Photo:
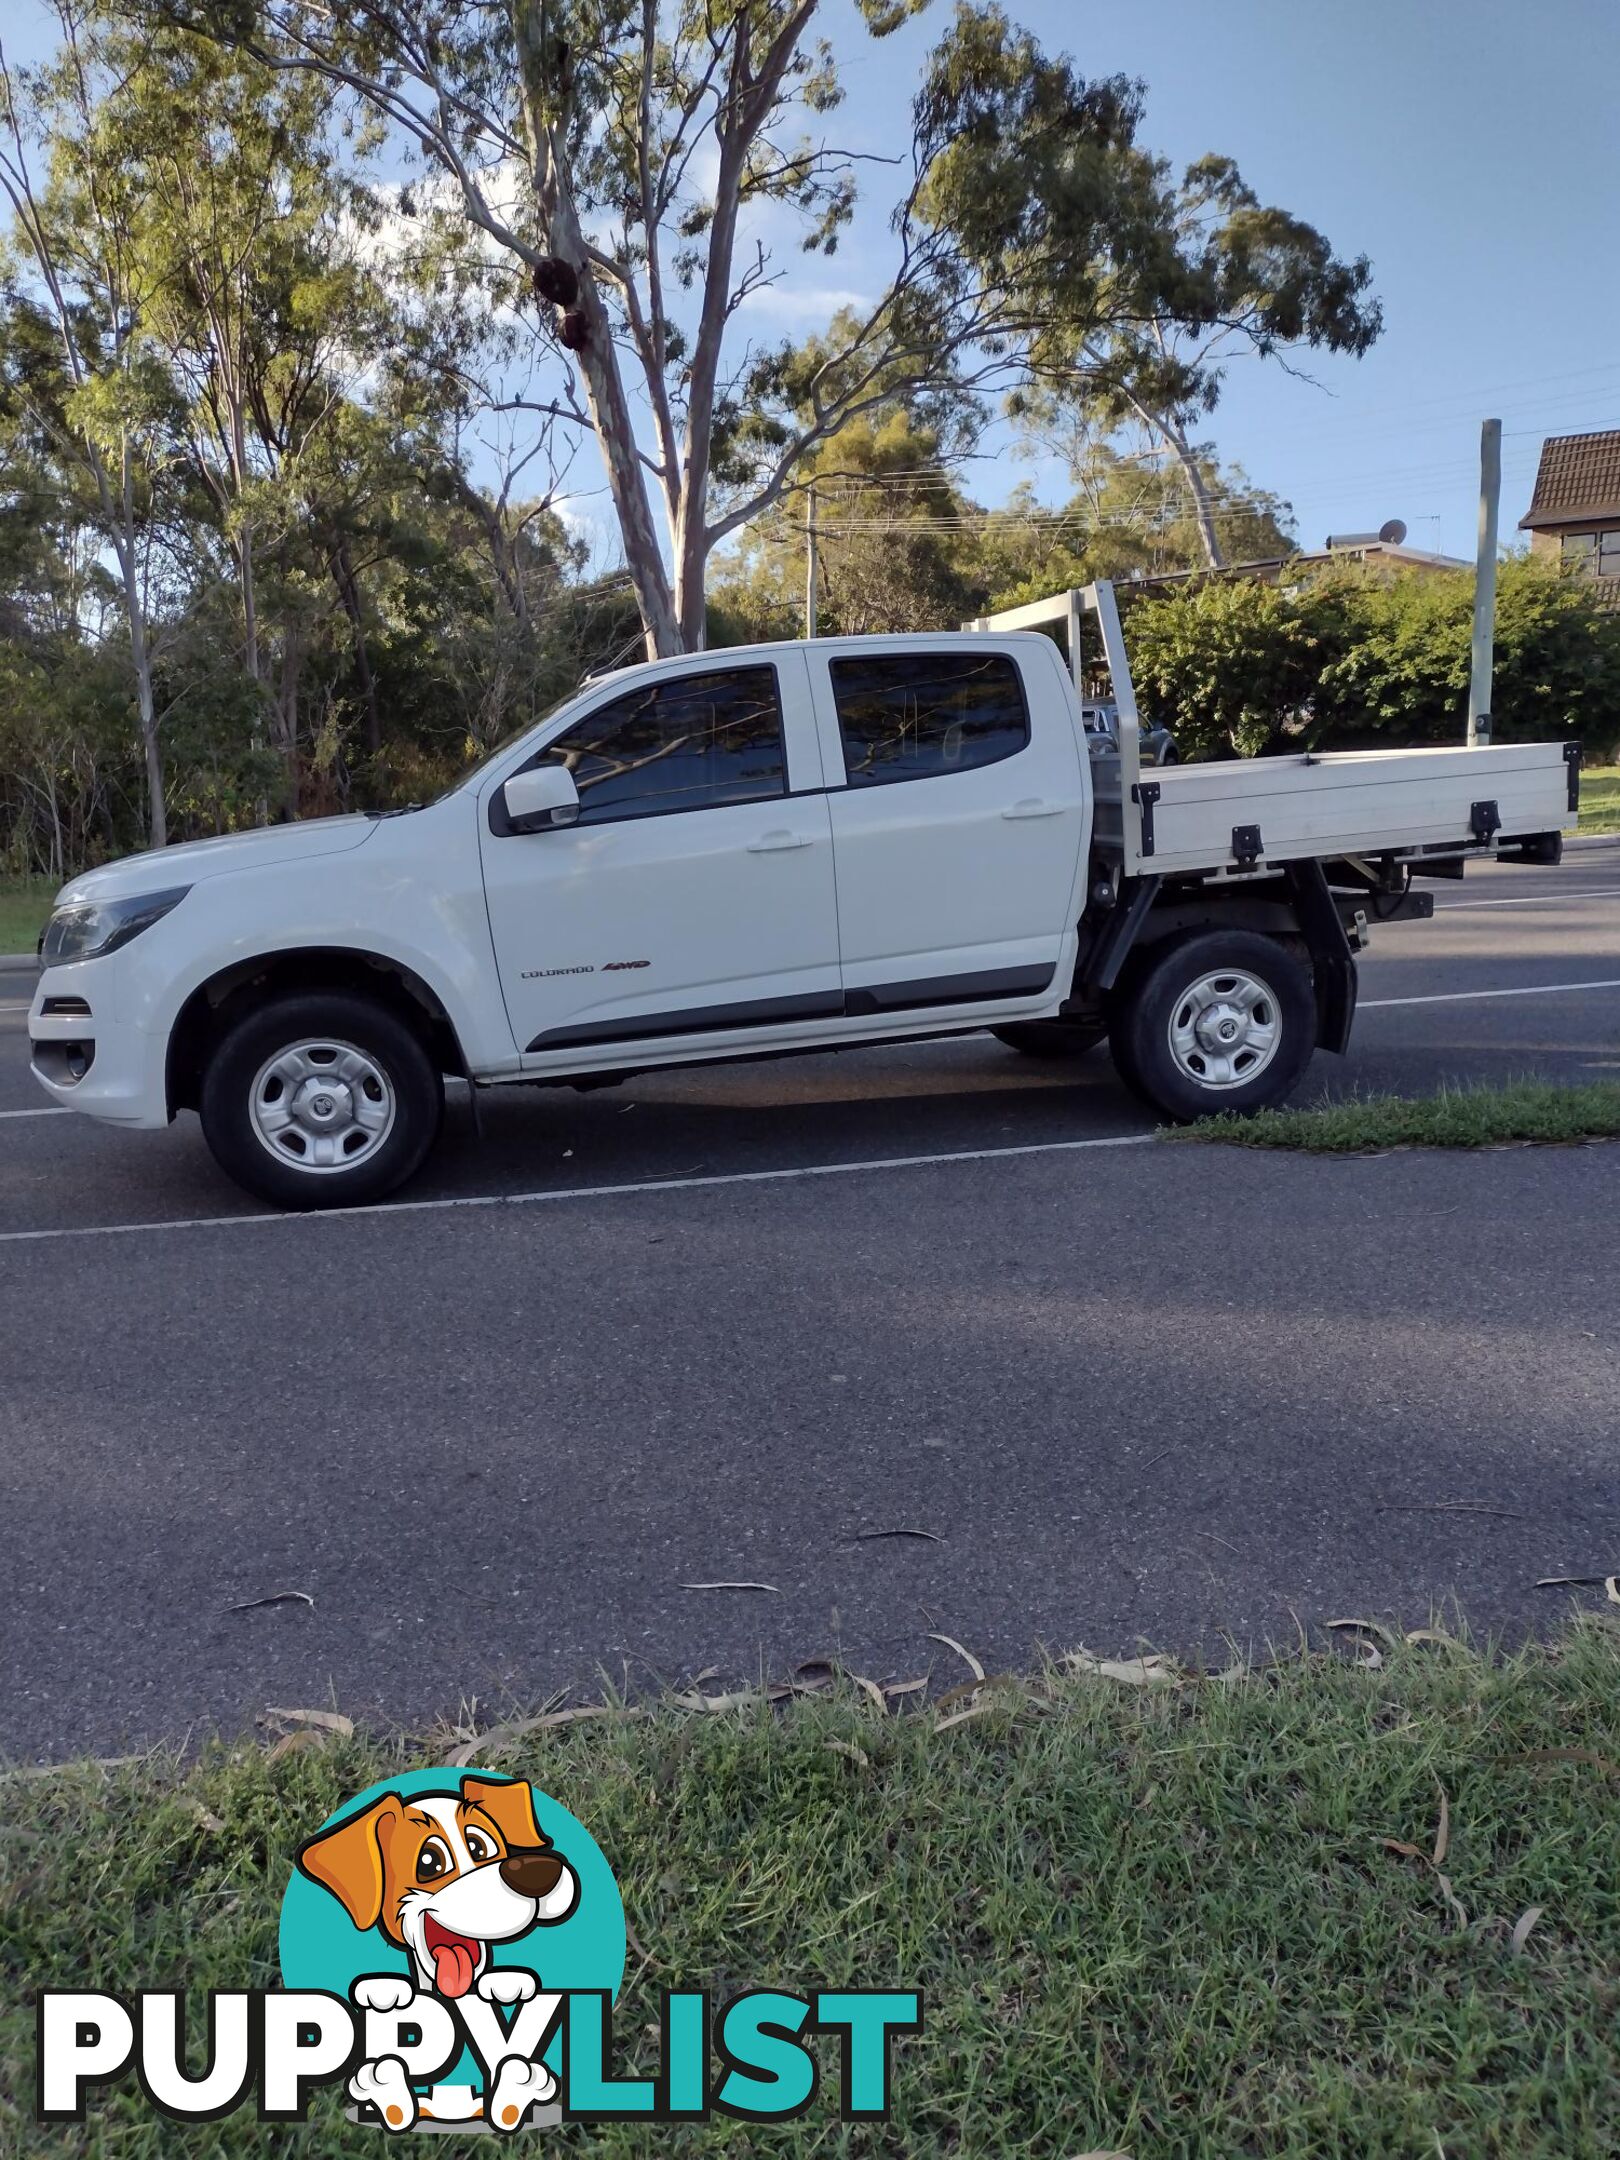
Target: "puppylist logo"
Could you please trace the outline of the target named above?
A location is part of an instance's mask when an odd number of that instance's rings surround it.
[[[393,2133],[451,2128],[502,2136],[567,2120],[701,2120],[715,2112],[762,2123],[804,2115],[816,2104],[822,2056],[839,2064],[839,2112],[854,2120],[888,2115],[891,2035],[922,2029],[916,1991],[744,1991],[717,2005],[703,1989],[665,1992],[655,2073],[629,2076],[614,2063],[612,2009],[624,1972],[627,1938],[622,1902],[611,1868],[587,1830],[565,1807],[524,1780],[468,1769],[417,1772],[367,1788],[303,1842],[281,1907],[281,1990],[209,1991],[203,2045],[187,2033],[183,1992],[149,1989],[129,1998],[93,1991],[49,1991],[38,1998],[39,2118],[82,2122],[91,2090],[133,2070],[151,2106],[177,2121],[207,2121],[252,2106],[261,2122],[302,2121],[317,2090],[341,2084],[351,2119]]]

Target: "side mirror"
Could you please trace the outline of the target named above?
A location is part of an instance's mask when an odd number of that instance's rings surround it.
[[[527,833],[575,823],[579,815],[578,791],[572,774],[561,764],[547,763],[526,769],[510,777],[503,785],[503,800],[512,831]]]

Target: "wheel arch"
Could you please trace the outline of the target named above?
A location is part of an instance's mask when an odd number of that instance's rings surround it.
[[[1174,885],[1156,889],[1113,955],[1106,982],[1092,986],[1083,981],[1097,948],[1083,957],[1068,1015],[1100,1002],[1097,992],[1148,968],[1165,946],[1211,930],[1246,931],[1275,939],[1309,962],[1318,1006],[1318,1047],[1341,1052],[1347,1047],[1355,1006],[1355,972],[1351,949],[1320,863],[1290,864],[1276,877],[1241,885]]]
[[[394,957],[362,948],[321,944],[276,950],[229,963],[196,985],[182,1005],[169,1034],[166,1081],[169,1114],[198,1107],[203,1070],[214,1043],[238,1015],[255,1000],[283,992],[316,990],[356,992],[390,1008],[420,1035],[441,1072],[466,1076],[469,1069],[459,1034],[442,997],[422,975]]]

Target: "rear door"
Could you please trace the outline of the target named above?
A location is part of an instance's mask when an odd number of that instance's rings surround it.
[[[828,775],[846,1011],[856,1015],[1044,996],[1073,950],[1088,811],[1082,752],[1056,648],[988,646],[982,638],[937,640],[885,640],[866,649],[807,648],[821,720],[822,759]]]
[[[513,771],[550,759],[572,771],[581,799],[578,823],[524,834],[511,831],[497,786],[487,794],[481,839],[490,921],[506,1007],[525,1063],[578,1065],[580,1049],[657,1038],[689,1040],[796,1025],[841,1011],[830,820],[804,660],[792,649],[726,666],[713,655],[683,669],[660,668],[571,712]]]

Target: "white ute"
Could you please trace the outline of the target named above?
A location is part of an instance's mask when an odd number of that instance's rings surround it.
[[[1063,1058],[1106,1040],[1124,1082],[1167,1118],[1256,1109],[1287,1097],[1316,1049],[1347,1046],[1367,925],[1431,912],[1412,873],[1457,875],[1470,851],[1555,862],[1579,780],[1561,744],[1339,754],[1141,768],[1135,706],[1111,590],[1098,585],[1026,613],[1067,627],[1069,663],[1053,637],[1006,628],[735,648],[634,667],[592,683],[427,808],[274,827],[127,858],[67,884],[42,938],[43,970],[29,1018],[33,1071],[53,1101],[114,1123],[152,1129],[193,1108],[217,1161],[246,1189],[285,1208],[373,1201],[413,1174],[436,1140],[447,1074],[474,1084],[603,1084],[649,1068],[989,1031],[1017,1051]],[[1119,756],[1088,756],[1078,698],[1082,620],[1099,631],[1118,709]]]

